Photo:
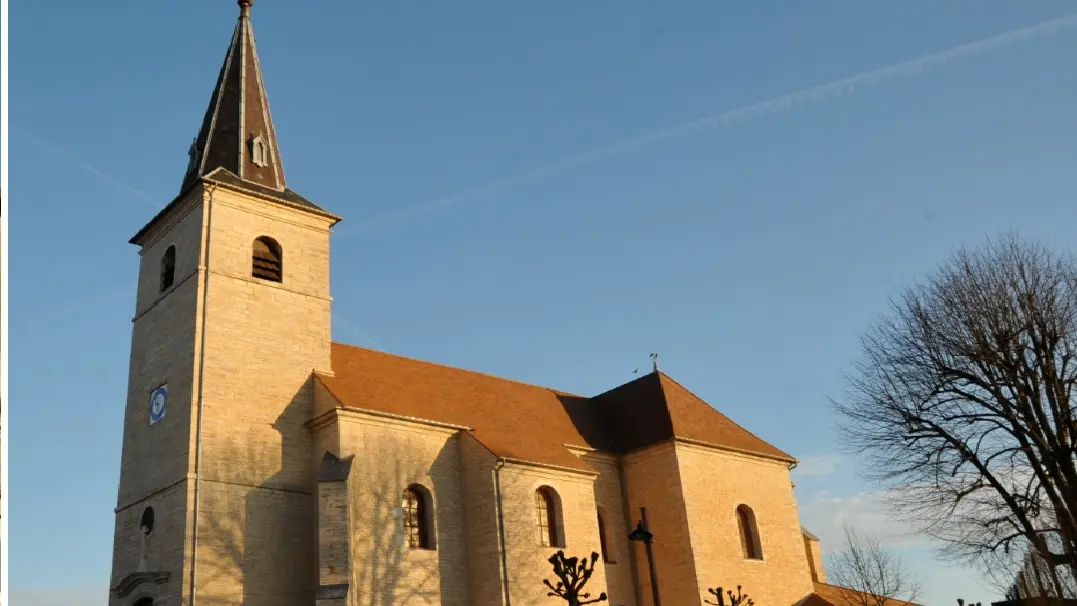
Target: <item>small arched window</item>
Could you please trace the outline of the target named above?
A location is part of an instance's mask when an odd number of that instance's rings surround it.
[[[140,526],[142,533],[148,536],[152,534],[155,526],[155,515],[152,507],[147,507],[142,514],[140,521]]]
[[[431,517],[430,512],[430,494],[420,486],[414,485],[404,490],[402,502],[404,523],[405,543],[410,549],[434,549],[433,534],[430,530]]]
[[[252,162],[262,168],[268,164],[268,150],[265,141],[259,136],[253,138],[250,143],[251,147]]]
[[[252,267],[252,277],[275,282],[282,282],[282,251],[280,245],[271,238],[264,236],[256,239],[253,244]]]
[[[558,514],[557,501],[554,491],[547,487],[542,487],[535,491],[534,500],[536,519],[537,538],[540,546],[547,547],[562,547],[557,521]]]
[[[166,250],[161,260],[160,275],[160,292],[164,292],[174,284],[175,272],[176,250],[175,245],[170,245]]]
[[[154,602],[152,598],[146,597],[138,600],[133,606],[153,606]]]
[[[736,511],[741,548],[743,557],[747,559],[754,559],[759,560],[763,559],[760,539],[755,516],[753,511],[746,505],[739,505]]]
[[[602,560],[607,563],[615,563],[611,556],[608,544],[608,540],[605,527],[605,521],[601,510],[598,510],[597,516],[601,554]]]

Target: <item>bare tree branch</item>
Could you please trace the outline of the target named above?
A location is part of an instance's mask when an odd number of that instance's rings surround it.
[[[898,556],[887,550],[876,537],[859,533],[849,526],[845,526],[845,544],[842,551],[832,556],[827,566],[829,582],[842,588],[843,597],[849,604],[857,606],[888,606],[892,600],[915,602],[920,596],[922,588],[916,579],[905,567]]]
[[[1042,558],[1055,591],[1061,591],[1062,576],[1077,575],[1077,416],[1073,407],[1077,373],[1077,263],[1072,256],[1060,256],[1010,235],[976,250],[962,250],[925,282],[908,288],[862,339],[862,356],[851,373],[847,397],[836,403],[847,448],[863,458],[868,477],[886,486],[895,510],[921,530],[944,542],[944,556],[977,564],[992,574],[1003,561],[1014,575],[1024,563],[1009,556],[1012,551],[1032,550]]]

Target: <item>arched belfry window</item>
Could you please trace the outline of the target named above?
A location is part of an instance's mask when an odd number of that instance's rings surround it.
[[[432,518],[431,495],[422,486],[413,485],[404,490],[402,502],[405,542],[407,548],[416,549],[434,549],[434,535],[431,528]]]
[[[175,274],[176,250],[175,245],[169,245],[161,259],[160,276],[160,292],[164,292],[174,284]]]
[[[544,547],[560,547],[564,546],[558,522],[559,516],[559,507],[556,493],[550,487],[541,487],[534,493],[534,503],[538,544]]]
[[[252,266],[252,277],[275,282],[282,282],[282,249],[276,241],[266,236],[256,238],[253,245]]]
[[[743,557],[747,559],[754,559],[759,560],[763,559],[760,538],[757,523],[754,512],[746,505],[739,505],[736,511],[741,548]]]
[[[146,597],[138,600],[133,606],[153,606],[154,602],[152,598]]]

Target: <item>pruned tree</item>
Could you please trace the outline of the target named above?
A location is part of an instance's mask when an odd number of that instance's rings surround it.
[[[593,574],[595,565],[599,557],[599,553],[592,553],[590,558],[581,560],[576,557],[567,558],[564,551],[559,550],[547,560],[552,564],[554,574],[557,578],[556,586],[549,580],[542,581],[551,591],[546,595],[560,598],[567,602],[569,606],[581,606],[606,601],[607,595],[604,591],[597,597],[591,600],[591,594],[582,591]]]
[[[717,600],[713,602],[707,599],[703,602],[712,606],[726,606],[726,595],[728,598],[729,606],[754,606],[754,601],[741,591],[741,586],[737,585],[737,595],[733,594],[732,590],[727,590],[723,593],[723,587],[712,588],[708,588],[708,592]]]
[[[860,533],[849,526],[844,526],[845,542],[842,550],[831,556],[827,566],[828,582],[841,588],[844,597],[851,606],[886,606],[892,600],[915,602],[920,596],[922,588],[915,577],[904,565],[898,556],[884,547],[878,537]]]
[[[849,378],[849,395],[835,405],[841,417],[845,444],[865,462],[867,476],[882,483],[894,511],[944,543],[943,555],[980,564],[987,571],[1015,549],[1029,548],[1048,561],[1052,585],[1060,585],[1059,570],[1077,571],[1077,418],[1074,411],[1074,388],[1077,383],[1077,262],[1070,256],[1059,255],[1010,235],[976,250],[962,250],[925,282],[909,288],[892,305],[892,310],[863,337],[863,354]]]

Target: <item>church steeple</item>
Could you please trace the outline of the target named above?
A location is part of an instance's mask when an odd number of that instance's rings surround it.
[[[185,190],[201,178],[221,167],[241,179],[282,192],[287,188],[276,135],[271,116],[250,19],[250,9],[254,0],[238,0],[240,15],[200,130],[189,151],[190,159],[181,190]]]

